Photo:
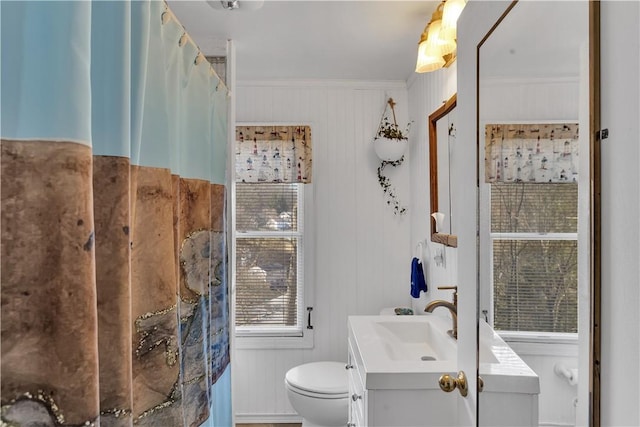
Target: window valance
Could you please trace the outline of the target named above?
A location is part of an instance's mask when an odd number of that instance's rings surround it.
[[[289,126],[262,125],[258,126],[236,126],[235,148],[236,182],[253,183],[310,183],[312,174],[312,160],[311,131],[310,126],[301,125]]]
[[[485,126],[485,182],[490,183],[502,182],[563,183],[577,182],[578,172],[578,123],[559,123],[557,124],[489,124]]]

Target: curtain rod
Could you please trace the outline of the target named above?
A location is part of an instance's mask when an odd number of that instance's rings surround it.
[[[207,59],[199,47],[187,32],[185,27],[181,23],[170,8],[165,0],[164,3],[165,9],[161,16],[161,22],[163,25],[172,20],[182,27],[183,33],[178,42],[180,46],[184,46],[187,42],[193,45],[198,52],[194,60],[194,65],[199,65],[202,61]],[[220,85],[225,89],[228,96],[230,92],[226,85],[218,75],[212,65],[209,63],[209,69],[210,73],[218,78],[218,84],[216,87],[216,91],[218,90]]]

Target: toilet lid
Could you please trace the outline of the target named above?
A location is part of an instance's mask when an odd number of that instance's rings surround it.
[[[348,393],[348,374],[345,368],[345,364],[338,362],[314,362],[295,367],[289,370],[285,377],[286,382],[297,389],[323,394],[344,394]]]

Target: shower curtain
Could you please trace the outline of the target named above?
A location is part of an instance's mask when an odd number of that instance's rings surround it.
[[[164,2],[150,1],[1,2],[2,59],[1,78],[1,425],[76,426],[231,426],[231,417],[225,200],[228,91]]]

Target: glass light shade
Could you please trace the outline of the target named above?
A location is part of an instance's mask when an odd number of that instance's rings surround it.
[[[454,40],[458,37],[456,36],[457,28],[457,21],[466,3],[466,0],[447,0],[444,7],[443,14],[442,23],[439,37],[444,40]]]
[[[418,51],[418,55],[416,67],[415,71],[418,73],[422,73],[434,71],[443,67],[445,63],[445,61],[442,56],[431,56],[427,55],[427,43],[428,42],[424,41],[419,44]]]
[[[430,56],[443,56],[448,54],[454,52],[456,48],[456,44],[454,40],[442,40],[440,36],[440,30],[442,22],[441,20],[430,22],[426,45],[427,43],[427,54]]]

